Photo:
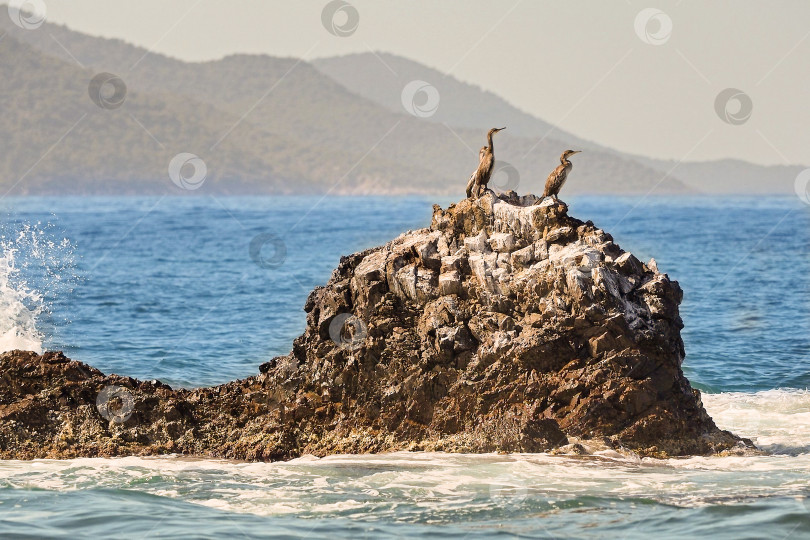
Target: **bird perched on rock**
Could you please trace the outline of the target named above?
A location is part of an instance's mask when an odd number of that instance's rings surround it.
[[[572,163],[566,158],[582,151],[567,150],[561,155],[560,159],[561,165],[557,166],[553,172],[548,177],[546,181],[543,196],[544,198],[550,196],[557,197],[563,185],[567,179],[568,174],[572,167]]]
[[[488,146],[483,146],[479,152],[479,164],[477,170],[471,175],[466,188],[466,193],[468,198],[477,198],[484,194],[487,188],[495,163],[493,142],[492,136],[499,131],[506,129],[504,126],[503,128],[494,128],[490,129],[487,135]]]

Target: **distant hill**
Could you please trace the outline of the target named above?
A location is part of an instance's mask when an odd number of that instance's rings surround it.
[[[0,118],[0,133],[4,134],[0,152],[0,189],[11,194],[44,193],[92,193],[117,194],[162,193],[174,189],[168,178],[168,167],[172,157],[181,152],[197,153],[206,163],[208,171],[206,182],[208,190],[229,193],[324,193],[345,175],[345,183],[357,189],[362,186],[398,182],[414,177],[427,177],[427,171],[397,163],[387,163],[374,154],[366,157],[361,168],[352,168],[362,156],[361,150],[350,151],[310,144],[263,129],[251,122],[239,122],[240,116],[202,101],[169,91],[158,93],[129,82],[125,105],[113,110],[100,109],[88,97],[88,84],[95,72],[41,53],[7,35],[0,45],[0,60],[6,69],[0,81],[0,91],[4,97],[4,113]]]
[[[477,166],[477,149],[484,144],[484,133],[496,117],[509,128],[497,137],[496,154],[500,163],[510,163],[520,191],[540,191],[547,174],[557,163],[558,154],[576,139],[557,131],[537,145],[536,125],[549,126],[520,112],[490,93],[485,102],[497,102],[501,108],[463,124],[452,118],[463,117],[470,86],[447,77],[437,118],[418,118],[391,104],[401,100],[402,83],[379,86],[386,103],[374,100],[335,75],[325,74],[326,68],[290,58],[238,55],[212,62],[188,63],[151,53],[122,41],[91,37],[48,22],[35,31],[23,31],[0,16],[0,32],[7,32],[0,44],[0,61],[6,69],[0,82],[5,111],[0,120],[4,142],[0,147],[0,189],[14,193],[154,193],[174,189],[167,176],[168,161],[179,152],[194,152],[207,163],[206,191],[234,193],[462,193],[470,172]],[[657,168],[592,144],[578,159],[566,189],[568,193],[685,193],[692,190],[675,178],[665,178]],[[119,108],[107,111],[96,106],[88,96],[88,81],[102,70],[120,76],[127,85],[126,102]],[[492,184],[503,183],[508,174],[499,172]],[[373,75],[366,84],[375,86]]]
[[[547,135],[567,146],[596,150],[647,166],[655,170],[659,178],[674,168],[673,175],[695,192],[753,194],[776,193],[793,193],[793,183],[797,174],[806,167],[798,166],[762,166],[738,160],[719,160],[703,162],[682,162],[675,169],[676,161],[660,160],[625,154],[568,133],[513,106],[498,96],[411,60],[385,53],[364,53],[316,60],[312,62],[317,68],[354,92],[392,111],[402,110],[395,90],[413,79],[425,80],[436,86],[442,98],[440,108],[429,120],[455,126],[484,129],[499,124],[509,125],[510,134],[537,139]]]
[[[796,176],[807,167],[782,165],[762,166],[738,160],[729,159],[704,162],[685,162],[677,166],[677,174],[688,186],[708,194],[726,193],[731,194],[794,194]],[[639,162],[664,172],[672,170],[677,162],[637,157]]]

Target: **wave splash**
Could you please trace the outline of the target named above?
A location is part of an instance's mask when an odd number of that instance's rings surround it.
[[[74,265],[74,247],[66,237],[55,241],[52,224],[11,223],[0,228],[0,353],[16,349],[30,350],[41,354],[46,335],[42,328],[54,325],[52,307],[56,298],[63,293],[71,291],[75,276],[72,270]]]

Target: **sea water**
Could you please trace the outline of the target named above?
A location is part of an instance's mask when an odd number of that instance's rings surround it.
[[[715,538],[810,538],[810,265],[810,207],[792,197],[619,198],[583,197],[570,199],[570,214],[608,230],[619,244],[645,261],[654,256],[660,270],[682,283],[686,375],[703,393],[705,406],[718,425],[750,438],[769,455],[654,460],[602,449],[589,456],[406,453],[318,458],[307,456],[284,463],[250,463],[177,457],[14,461],[0,461],[0,537],[249,538],[556,538],[711,536]],[[380,244],[407,230],[429,225],[432,201],[426,198],[344,197],[201,197],[114,198],[20,198],[3,200],[0,238],[0,349],[58,350],[105,371],[187,387],[217,384],[256,373],[258,364],[286,352],[306,324],[302,306],[311,289],[326,282],[341,256]]]

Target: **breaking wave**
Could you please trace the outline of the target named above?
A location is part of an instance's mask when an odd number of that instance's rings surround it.
[[[54,239],[54,228],[51,224],[11,224],[3,225],[0,231],[0,352],[18,349],[42,352],[47,330],[52,329],[55,321],[52,310],[53,302],[60,294],[70,291],[74,281],[74,250],[69,240],[65,238],[58,240]]]

